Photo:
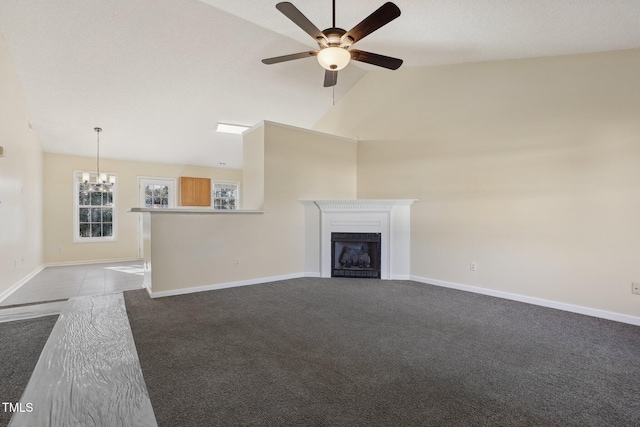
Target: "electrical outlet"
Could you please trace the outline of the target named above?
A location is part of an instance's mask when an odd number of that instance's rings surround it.
[[[640,295],[640,283],[636,282],[632,282],[632,293]]]
[[[240,265],[240,260],[238,259],[235,260],[235,265],[238,266]]]
[[[470,270],[473,271],[477,271],[477,263],[475,262],[471,262],[470,265]]]
[[[58,246],[57,248],[57,252],[60,253],[64,252],[63,251],[63,247],[62,246]]]

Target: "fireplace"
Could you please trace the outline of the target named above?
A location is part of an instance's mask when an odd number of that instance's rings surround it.
[[[410,280],[410,208],[415,199],[377,199],[361,200],[300,200],[305,207],[305,272],[309,277],[335,278],[335,270],[343,270],[336,273],[347,277],[378,277],[383,280]],[[367,270],[349,270],[336,264],[335,256],[340,256],[343,249],[334,250],[336,243],[346,241],[333,241],[333,233],[342,235],[349,234],[379,235],[374,241],[346,240],[353,242],[355,250],[366,251],[371,260],[370,249],[377,247],[378,254],[371,262],[375,267],[376,272],[371,276]],[[361,243],[366,243],[364,250]],[[367,257],[363,257],[363,264]]]
[[[375,278],[378,279],[381,277],[381,233],[339,233],[333,232],[331,235],[331,277]]]

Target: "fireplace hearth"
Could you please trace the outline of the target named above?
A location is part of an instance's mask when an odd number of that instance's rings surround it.
[[[381,233],[335,233],[334,231],[331,235],[332,248],[331,255],[332,262],[331,277],[375,278],[379,279],[381,276]]]

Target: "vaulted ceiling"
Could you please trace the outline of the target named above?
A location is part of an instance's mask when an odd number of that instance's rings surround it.
[[[46,151],[87,156],[95,156],[95,126],[101,126],[101,156],[135,160],[240,168],[242,163],[241,136],[215,133],[217,121],[250,125],[266,120],[310,128],[365,74],[378,68],[354,62],[341,72],[335,89],[322,87],[324,71],[313,58],[266,66],[260,59],[308,50],[317,47],[312,39],[275,8],[276,0],[1,0],[0,5],[0,26],[30,109],[32,126]],[[411,67],[640,48],[640,0],[395,0],[403,15],[358,43],[357,48],[404,59],[404,67]],[[349,30],[384,2],[367,0],[336,0],[336,26]],[[331,0],[292,0],[296,7],[321,29],[331,26]]]

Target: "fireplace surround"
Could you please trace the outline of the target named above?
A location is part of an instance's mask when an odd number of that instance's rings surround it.
[[[332,260],[332,233],[376,233],[380,235],[380,279],[406,280],[410,279],[410,208],[415,199],[358,199],[356,200],[309,200],[299,201],[305,206],[305,274],[312,277],[331,278],[335,260]]]

